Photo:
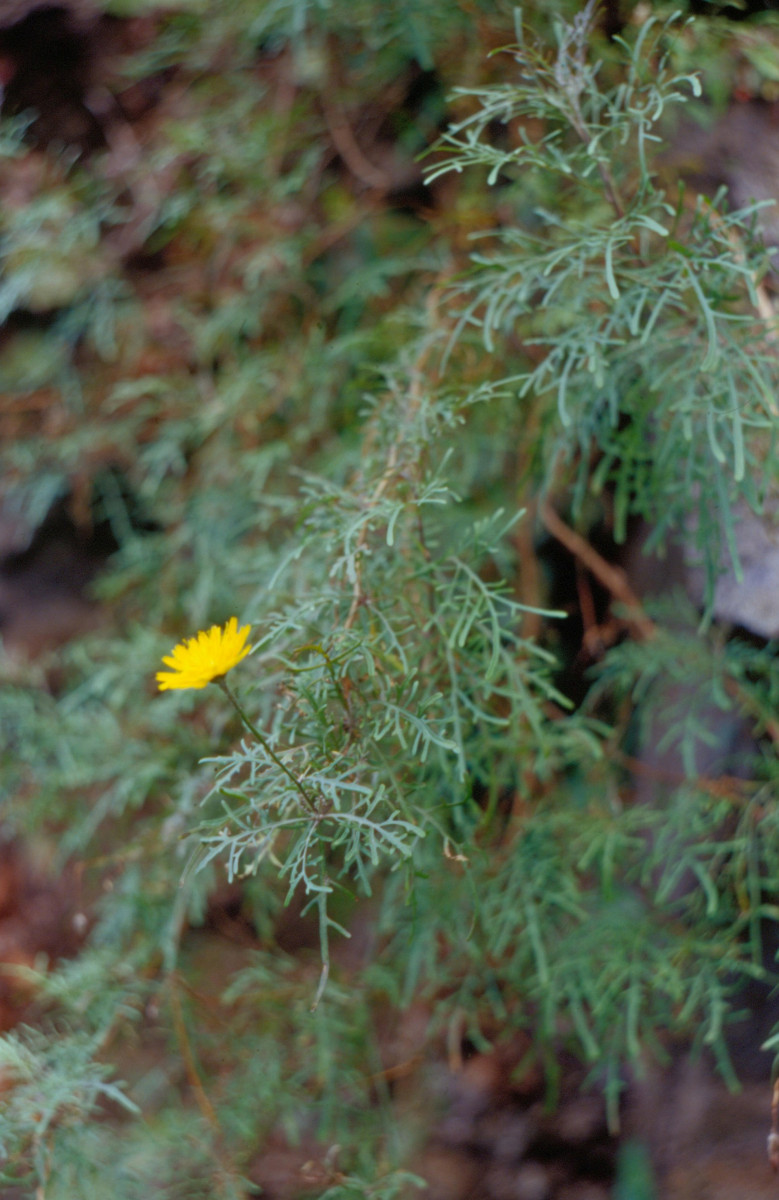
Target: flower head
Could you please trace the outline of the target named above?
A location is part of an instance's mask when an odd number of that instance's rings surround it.
[[[236,617],[231,617],[223,629],[216,625],[175,646],[170,655],[163,658],[163,662],[173,670],[169,672],[161,671],[156,676],[159,690],[203,688],[209,683],[220,678],[251,652],[251,647],[244,645],[250,630],[249,624],[238,629]]]

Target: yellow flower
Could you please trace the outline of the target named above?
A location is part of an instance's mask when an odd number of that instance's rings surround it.
[[[232,617],[223,629],[216,625],[175,646],[170,655],[163,658],[163,662],[171,668],[171,672],[158,672],[156,677],[160,691],[171,689],[201,689],[211,682],[222,677],[251,651],[252,647],[244,645],[250,630],[249,624],[238,630],[236,617]]]

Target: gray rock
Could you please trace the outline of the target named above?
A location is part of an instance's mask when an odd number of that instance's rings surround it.
[[[719,620],[737,624],[760,636],[770,639],[779,636],[779,511],[776,504],[759,516],[743,505],[738,509],[735,536],[741,572],[740,580],[725,550],[722,557],[723,571],[716,583],[713,614]],[[692,547],[684,547],[686,590],[695,603],[702,605],[705,585],[704,572],[695,562]]]

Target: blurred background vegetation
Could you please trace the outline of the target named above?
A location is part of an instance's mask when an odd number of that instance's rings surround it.
[[[760,1198],[773,1186],[762,1154],[769,1117],[777,906],[776,458],[775,196],[779,181],[779,29],[775,15],[702,4],[691,15],[658,6],[465,0],[231,0],[230,4],[8,0],[0,13],[0,671],[0,1018],[2,1197],[269,1197],[620,1200],[691,1195],[694,1146],[706,1152],[711,1059],[731,1087],[754,1081],[762,1110],[723,1110],[745,1137],[713,1171],[721,1185]],[[173,644],[233,615],[251,624],[255,651],[229,679],[264,740],[253,739],[217,689],[158,694],[153,676]]]

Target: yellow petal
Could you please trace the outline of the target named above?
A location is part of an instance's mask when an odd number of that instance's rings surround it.
[[[251,652],[252,647],[245,645],[251,627],[246,625],[238,629],[236,617],[231,617],[223,629],[215,625],[206,631],[200,631],[196,636],[176,645],[168,655],[163,657],[163,663],[171,668],[172,672],[157,672],[156,679],[160,690],[179,689],[201,689],[210,682],[224,675]]]

